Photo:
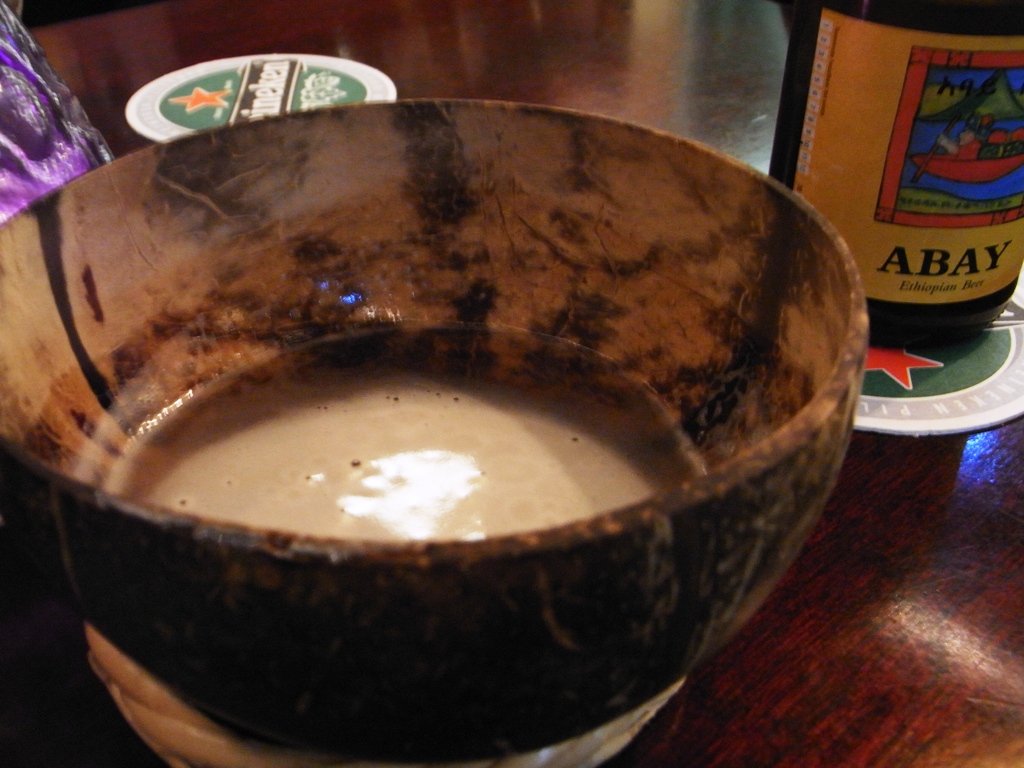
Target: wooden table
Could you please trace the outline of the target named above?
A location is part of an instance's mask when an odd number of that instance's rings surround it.
[[[726,651],[699,670],[650,727],[613,764],[615,768],[687,766],[830,766],[996,767],[1024,765],[1024,465],[1024,419],[997,429],[967,436],[916,438],[856,433],[835,494],[804,552],[770,600]],[[348,56],[391,75],[402,97],[476,97],[538,102],[604,113],[703,140],[762,169],[766,168],[787,34],[785,7],[764,0],[351,0],[168,0],[151,5],[37,29],[36,36],[118,155],[146,144],[123,119],[124,103],[137,88],[168,71],[214,58],[256,53],[295,52]],[[86,663],[80,622],[72,607],[48,595],[0,529],[0,767],[13,768],[157,768],[161,765],[125,725]]]

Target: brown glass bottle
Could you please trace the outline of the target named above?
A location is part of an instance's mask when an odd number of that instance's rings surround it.
[[[873,345],[952,341],[978,333],[1000,315],[1012,297],[1024,255],[1024,0],[796,0],[792,31],[770,173],[799,192],[833,221],[850,245],[865,280]],[[1000,177],[989,178],[1015,164],[1019,152],[1021,165]]]

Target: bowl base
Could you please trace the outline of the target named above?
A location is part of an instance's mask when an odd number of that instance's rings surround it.
[[[280,747],[237,735],[181,700],[165,686],[119,650],[90,625],[85,625],[90,665],[106,686],[125,720],[147,745],[172,768],[355,768],[412,768],[410,763],[359,760]],[[682,680],[658,696],[615,720],[581,736],[529,753],[482,760],[431,764],[431,768],[593,768],[610,759],[628,745],[643,727],[682,685]]]

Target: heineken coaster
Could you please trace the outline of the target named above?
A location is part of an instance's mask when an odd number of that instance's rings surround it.
[[[953,346],[916,346],[905,349],[869,348],[865,376],[855,424],[856,429],[896,434],[933,435],[977,431],[1002,424],[1024,413],[1024,288],[1018,288],[1013,301],[992,327],[973,339]]]
[[[126,105],[126,120],[139,134],[156,141],[165,141],[196,131],[278,115],[340,104],[368,101],[394,101],[397,94],[394,84],[385,74],[371,67],[351,60],[306,54],[274,54],[221,59],[196,65],[164,75],[137,91]]]

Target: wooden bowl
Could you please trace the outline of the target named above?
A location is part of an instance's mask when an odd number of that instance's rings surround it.
[[[0,229],[0,510],[40,566],[76,596],[84,617],[113,644],[192,705],[218,720],[278,742],[360,757],[425,761],[482,758],[537,749],[588,732],[654,699],[726,642],[759,605],[795,556],[826,502],[848,443],[865,353],[867,321],[861,287],[846,247],[827,223],[786,189],[737,162],[684,139],[599,117],[533,106],[476,102],[411,101],[350,106],[220,129],[135,153],[76,180]],[[310,536],[211,521],[201,515],[130,503],[101,489],[103,476],[139,427],[193,389],[269,352],[390,322],[517,327],[561,337],[596,350],[653,391],[702,452],[709,471],[643,503],[556,527],[468,541],[369,541]]]

